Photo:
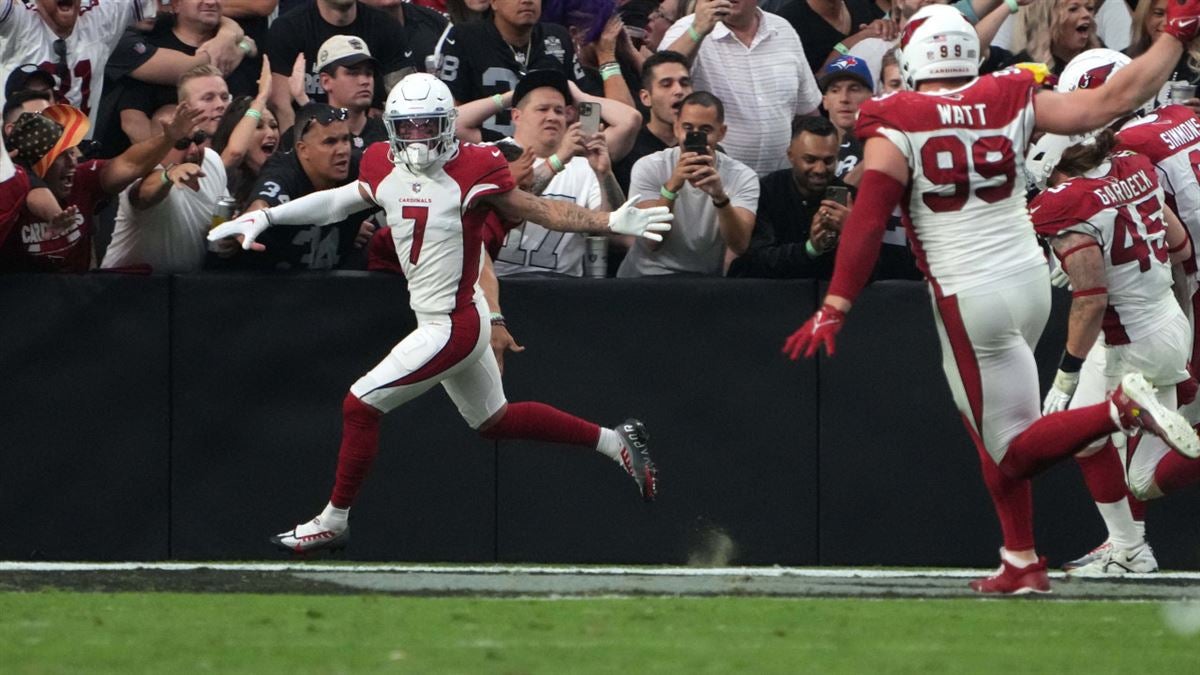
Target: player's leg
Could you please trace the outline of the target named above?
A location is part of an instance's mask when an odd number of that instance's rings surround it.
[[[474,350],[479,337],[478,329],[464,330],[463,322],[446,319],[423,322],[390,351],[383,360],[354,384],[343,401],[343,430],[334,485],[329,503],[317,517],[270,539],[279,547],[298,552],[339,547],[348,539],[348,514],[378,454],[380,420],[384,414],[424,393],[455,371]]]
[[[1113,441],[1115,437],[1123,440],[1123,435],[1117,434],[1090,444],[1074,456],[1087,487],[1106,526],[1107,534],[1104,542],[1083,556],[1064,564],[1063,569],[1071,573],[1085,576],[1105,573],[1113,547],[1122,551],[1138,548],[1143,544],[1142,530],[1138,528],[1129,505],[1124,469]],[[1088,354],[1080,374],[1080,380],[1069,407],[1075,409],[1105,402],[1109,393],[1119,382],[1119,377],[1106,377],[1107,350],[1100,340]]]
[[[1004,320],[1004,308],[986,295],[962,299],[951,296],[934,299],[935,322],[941,343],[942,363],[953,397],[980,458],[982,474],[1001,526],[1004,544],[1001,549],[1002,567],[997,576],[972,582],[972,589],[988,593],[1045,592],[1050,589],[1044,563],[1038,560],[1034,551],[1032,486],[1028,480],[1009,476],[1001,472],[983,437],[987,421],[996,422],[989,405],[1007,403],[1005,397],[984,394],[1003,386],[992,381],[1004,376],[995,363],[997,352],[991,345],[1000,340],[996,334],[1007,334],[1009,343],[1020,337],[1017,328]],[[1026,416],[1037,416],[1036,401],[1023,412]],[[972,322],[972,333],[967,330],[967,322]]]
[[[649,455],[648,436],[638,420],[628,420],[615,430],[603,427],[539,402],[506,403],[498,365],[489,347],[472,364],[441,382],[466,421],[484,437],[493,440],[516,439],[560,443],[596,450],[620,464],[635,481],[644,499],[653,500],[657,490],[657,471]]]

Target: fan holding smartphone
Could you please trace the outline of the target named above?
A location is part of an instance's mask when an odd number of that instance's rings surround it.
[[[628,277],[680,273],[718,275],[722,273],[727,254],[740,255],[746,251],[754,228],[755,211],[759,196],[758,177],[752,169],[717,149],[727,132],[722,101],[710,92],[692,92],[681,101],[674,127],[677,146],[644,156],[633,165],[629,193],[643,195],[639,203],[644,206],[652,203],[669,206],[680,224],[661,244],[633,246],[620,269],[617,276]]]

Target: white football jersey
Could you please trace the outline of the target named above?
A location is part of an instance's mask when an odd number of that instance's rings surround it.
[[[1117,134],[1118,147],[1146,155],[1155,165],[1160,183],[1167,196],[1167,203],[1176,213],[1187,229],[1193,244],[1193,257],[1184,265],[1189,273],[1196,273],[1196,255],[1195,246],[1200,240],[1200,140],[1200,123],[1190,108],[1178,105],[1170,105],[1159,109],[1152,114],[1132,121]]]
[[[1033,98],[1039,86],[1030,73],[1014,69],[983,76],[962,87],[938,93],[897,92],[862,103],[855,133],[862,139],[880,137],[888,139],[905,155],[912,171],[911,185],[903,207],[911,245],[918,264],[940,297],[1000,284],[1026,270],[1046,264],[1025,208],[1024,155],[1034,128]]]
[[[478,204],[479,197],[507,192],[516,187],[501,151],[492,146],[460,144],[454,157],[441,166],[426,173],[415,173],[389,159],[389,143],[379,142],[370,146],[364,154],[360,167],[360,181],[367,186],[376,204],[384,209],[400,264],[408,283],[411,308],[419,314],[450,314],[471,305],[482,293],[477,284],[484,254],[483,239],[487,207]]]
[[[59,83],[58,93],[71,104],[89,115],[95,132],[96,114],[103,86],[104,71],[108,58],[127,27],[136,22],[155,15],[156,7],[154,0],[81,0],[80,14],[71,34],[64,39],[67,67],[61,76],[58,71],[59,58],[53,46],[59,38],[41,18],[36,0],[0,0],[0,72],[6,76],[23,64],[33,64],[56,77]],[[0,90],[0,106],[4,100],[4,92]]]
[[[494,265],[497,276],[536,272],[555,273],[579,277],[583,275],[583,263],[586,247],[586,234],[550,230],[537,223],[526,222],[508,232],[504,245],[495,258]],[[598,209],[601,205],[600,185],[586,158],[574,157],[568,162],[563,171],[553,177],[541,195],[543,198],[569,201],[587,209]],[[546,161],[540,158],[535,161],[535,168]]]
[[[1183,313],[1172,292],[1172,280],[1162,210],[1164,194],[1157,181],[1154,165],[1143,155],[1122,151],[1094,170],[1041,193],[1030,203],[1029,210],[1039,234],[1050,237],[1067,232],[1080,232],[1096,239],[1103,251],[1108,303],[1102,323],[1106,343],[1113,346],[1127,344],[1152,335]]]

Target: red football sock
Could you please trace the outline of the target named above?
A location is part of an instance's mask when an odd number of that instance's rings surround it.
[[[981,440],[973,428],[967,423],[967,429],[975,443],[980,459],[983,476],[1001,526],[1005,549],[1012,551],[1026,551],[1034,548],[1033,517],[1033,506],[1031,482],[1026,479],[1009,477],[1002,472],[988,453]]]
[[[1087,457],[1076,456],[1076,460],[1081,470],[1090,494],[1095,502],[1106,504],[1117,502],[1126,497],[1127,491],[1123,468],[1114,444],[1109,440],[1101,450]]]
[[[1163,493],[1167,494],[1200,482],[1200,461],[1186,458],[1173,452],[1166,455],[1160,460],[1155,469],[1155,483]]]
[[[337,508],[347,508],[351,507],[378,453],[380,420],[383,415],[380,411],[364,403],[351,393],[343,400],[343,424],[342,443],[339,453],[335,484],[330,502]]]
[[[1062,411],[1041,417],[1012,440],[999,467],[1006,475],[1016,478],[1029,478],[1064,458],[1075,453],[1089,442],[1119,430],[1110,415],[1110,405],[1108,401],[1074,410]]]
[[[1176,385],[1177,401],[1177,405],[1181,407],[1191,403],[1195,400],[1200,383],[1193,377],[1189,378],[1181,382]]]
[[[539,402],[520,402],[508,404],[506,415],[486,430],[480,432],[483,437],[491,440],[512,439],[535,440],[581,446],[591,449],[596,448],[600,438],[600,429],[598,425],[579,418]]]
[[[1131,514],[1135,522],[1144,522],[1146,515],[1146,502],[1139,500],[1127,491],[1127,499]]]

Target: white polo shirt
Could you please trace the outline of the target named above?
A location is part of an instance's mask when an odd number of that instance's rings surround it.
[[[618,278],[649,276],[683,273],[721,275],[726,247],[719,230],[717,211],[710,196],[686,182],[677,194],[673,209],[674,219],[671,231],[667,233],[662,244],[655,250],[651,250],[644,240],[640,240],[632,247],[618,270]],[[760,188],[758,177],[749,167],[718,151],[716,167],[732,206],[756,212]],[[678,160],[680,149],[676,147],[650,154],[638,160],[631,171],[630,194],[639,194],[648,199],[654,198],[670,177]]]
[[[711,92],[723,102],[728,132],[721,144],[729,156],[750,167],[760,176],[790,166],[785,154],[791,138],[791,121],[795,115],[804,115],[816,110],[821,100],[821,95],[813,74],[809,68],[799,36],[787,20],[774,14],[758,11],[759,27],[749,47],[739,41],[724,23],[717,23],[712,32],[702,41],[693,61],[691,72],[694,90]],[[693,24],[694,14],[680,19],[668,29],[660,44],[660,50],[665,50]]]
[[[206,238],[218,200],[227,193],[225,168],[219,155],[210,148],[204,150],[202,166],[204,177],[199,179],[200,191],[194,191],[186,187],[174,187],[161,202],[143,210],[135,210],[130,202],[129,191],[141,185],[138,181],[121,193],[112,239],[101,264],[102,269],[125,267],[136,265],[149,265],[155,272],[172,273],[198,272],[202,269],[207,249]],[[160,180],[154,173],[151,179]]]

